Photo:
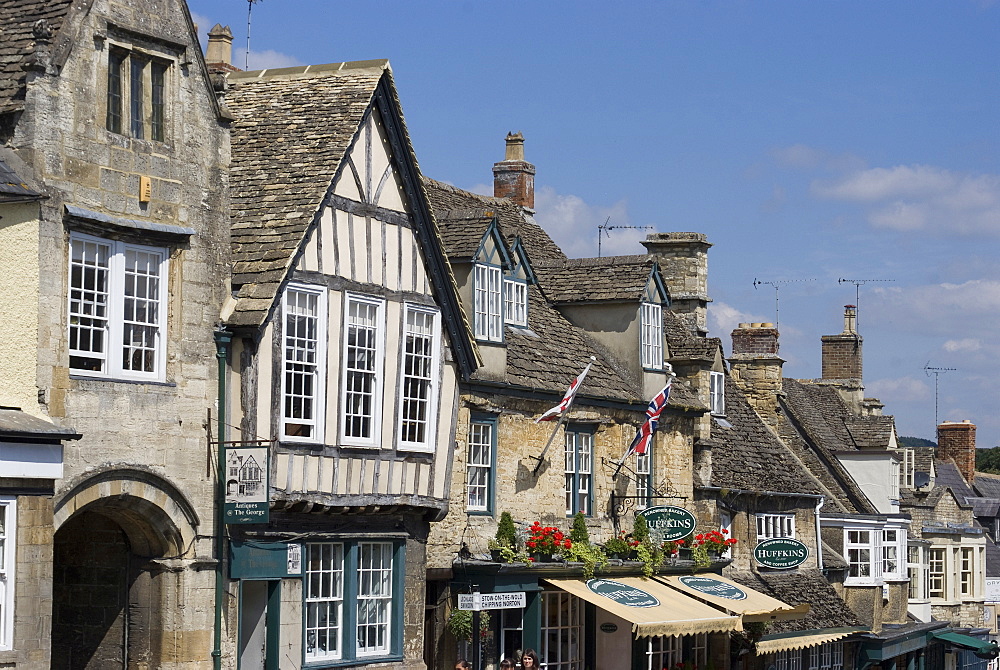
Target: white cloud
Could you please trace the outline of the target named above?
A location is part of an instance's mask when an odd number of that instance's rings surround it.
[[[713,336],[721,338],[729,346],[729,337],[732,331],[737,328],[739,323],[750,322],[765,322],[769,320],[747,312],[741,311],[726,303],[720,302],[711,302],[708,307],[708,323],[710,332]]]
[[[925,230],[946,233],[973,234],[977,233],[1000,234],[1000,175],[958,173],[927,165],[915,165],[857,170],[840,179],[813,181],[811,191],[815,197],[858,204],[868,208],[868,220],[873,226],[901,231]]]
[[[791,168],[811,170],[816,169],[822,169],[841,172],[849,170],[854,171],[864,169],[864,161],[859,157],[853,154],[831,154],[823,150],[801,144],[797,144],[773,149],[770,153],[773,159],[780,165]]]
[[[906,329],[926,335],[937,335],[951,340],[972,339],[992,341],[1000,327],[1000,280],[976,279],[959,284],[945,283],[919,286],[899,287],[879,287],[873,290],[865,308],[865,300],[860,308],[867,309],[883,323],[892,323],[894,328]]]
[[[206,16],[193,12],[191,14],[192,20],[196,27],[197,35],[203,51],[204,51],[207,46],[207,33],[216,23]]]
[[[608,206],[589,204],[579,196],[558,194],[553,187],[543,186],[535,191],[535,219],[564,251],[570,257],[593,257],[598,255],[598,227],[607,221],[609,226],[631,226],[625,199]],[[652,230],[627,228],[607,231],[600,243],[601,255],[644,254],[646,249],[639,244]]]
[[[915,378],[907,376],[893,379],[883,379],[865,382],[866,396],[885,399],[891,397],[893,403],[924,401],[933,397],[932,389],[925,380]]]
[[[956,340],[948,340],[943,345],[944,350],[951,353],[960,352],[966,353],[978,351],[983,348],[982,340],[975,338],[964,338]]]
[[[245,48],[234,49],[233,63],[236,67],[244,68],[245,64],[247,69],[252,71],[273,68],[281,68],[305,65],[295,57],[273,50],[251,50],[247,61]]]

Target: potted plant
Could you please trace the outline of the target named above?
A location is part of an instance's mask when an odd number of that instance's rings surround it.
[[[584,544],[589,545],[589,532],[586,525],[586,519],[583,512],[578,512],[574,517],[573,524],[570,533],[570,539],[574,544]]]
[[[661,551],[664,557],[672,563],[675,563],[678,559],[682,557],[682,552],[686,552],[688,558],[690,555],[690,548],[688,545],[688,538],[681,538],[681,539],[670,541],[664,541],[661,545]]]
[[[695,535],[693,544],[697,547],[704,547],[709,555],[719,556],[729,548],[737,543],[737,539],[725,537],[730,533],[725,529],[720,530],[714,530]]]
[[[524,543],[536,562],[551,560],[553,555],[572,548],[572,540],[564,535],[557,527],[543,526],[537,520],[529,529],[529,539]]]
[[[488,542],[488,547],[491,553],[491,557],[494,562],[499,562],[504,559],[504,549],[514,550],[517,544],[516,537],[516,528],[510,513],[505,510],[500,517],[495,537]]]
[[[471,611],[467,610],[453,609],[446,623],[447,629],[460,641],[471,641],[472,637],[472,628],[473,616]],[[488,612],[482,611],[480,618],[480,637],[485,636],[490,630],[490,617]]]
[[[612,558],[625,559],[630,552],[632,548],[629,543],[626,534],[622,531],[604,543],[604,549],[606,554]]]
[[[597,568],[603,568],[607,565],[608,559],[601,547],[587,543],[573,543],[569,549],[565,549],[562,554],[564,559],[570,562],[583,563],[583,575],[585,579],[589,579],[593,577]]]

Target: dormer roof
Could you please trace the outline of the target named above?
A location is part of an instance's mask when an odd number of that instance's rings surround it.
[[[556,263],[536,263],[535,270],[548,299],[557,304],[633,301],[651,301],[669,305],[669,296],[655,260],[645,255],[632,255],[595,258],[569,259]],[[655,296],[657,300],[648,300]]]

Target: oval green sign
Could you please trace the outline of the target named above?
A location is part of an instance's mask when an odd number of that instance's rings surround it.
[[[674,506],[656,506],[637,512],[637,516],[641,516],[646,519],[652,538],[657,539],[661,542],[678,540],[686,537],[692,533],[696,526],[695,517],[686,509]]]
[[[641,589],[624,584],[616,581],[603,579],[592,579],[587,582],[587,586],[593,592],[613,600],[618,603],[629,607],[644,608],[659,606],[660,602],[655,596]]]
[[[747,593],[738,587],[734,585],[713,578],[701,576],[685,576],[678,579],[684,585],[692,589],[706,594],[731,600],[742,600],[747,598]]]
[[[754,558],[761,566],[777,569],[788,569],[803,564],[809,556],[809,548],[800,541],[790,538],[773,538],[762,541],[756,545],[753,551]]]

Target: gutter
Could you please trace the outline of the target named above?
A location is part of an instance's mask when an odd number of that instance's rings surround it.
[[[224,483],[225,479],[224,444],[226,437],[226,411],[228,404],[226,381],[226,372],[229,349],[232,339],[232,333],[220,329],[213,332],[217,350],[216,355],[218,363],[218,401],[217,424],[218,433],[217,442],[216,498],[215,541],[216,567],[214,603],[215,608],[214,637],[212,656],[214,670],[221,670],[221,646],[224,574]]]
[[[760,495],[784,497],[807,498],[815,499],[819,501],[825,501],[825,495],[821,494],[795,493],[782,492],[763,490],[748,490],[714,486],[701,486],[695,488],[701,491],[720,492],[725,491],[728,493],[733,493],[739,495],[745,494],[750,495]]]
[[[825,498],[817,500],[815,511],[815,526],[817,553],[817,560],[818,568],[821,572],[824,568],[823,557],[823,547],[821,533],[820,511],[825,502]]]

